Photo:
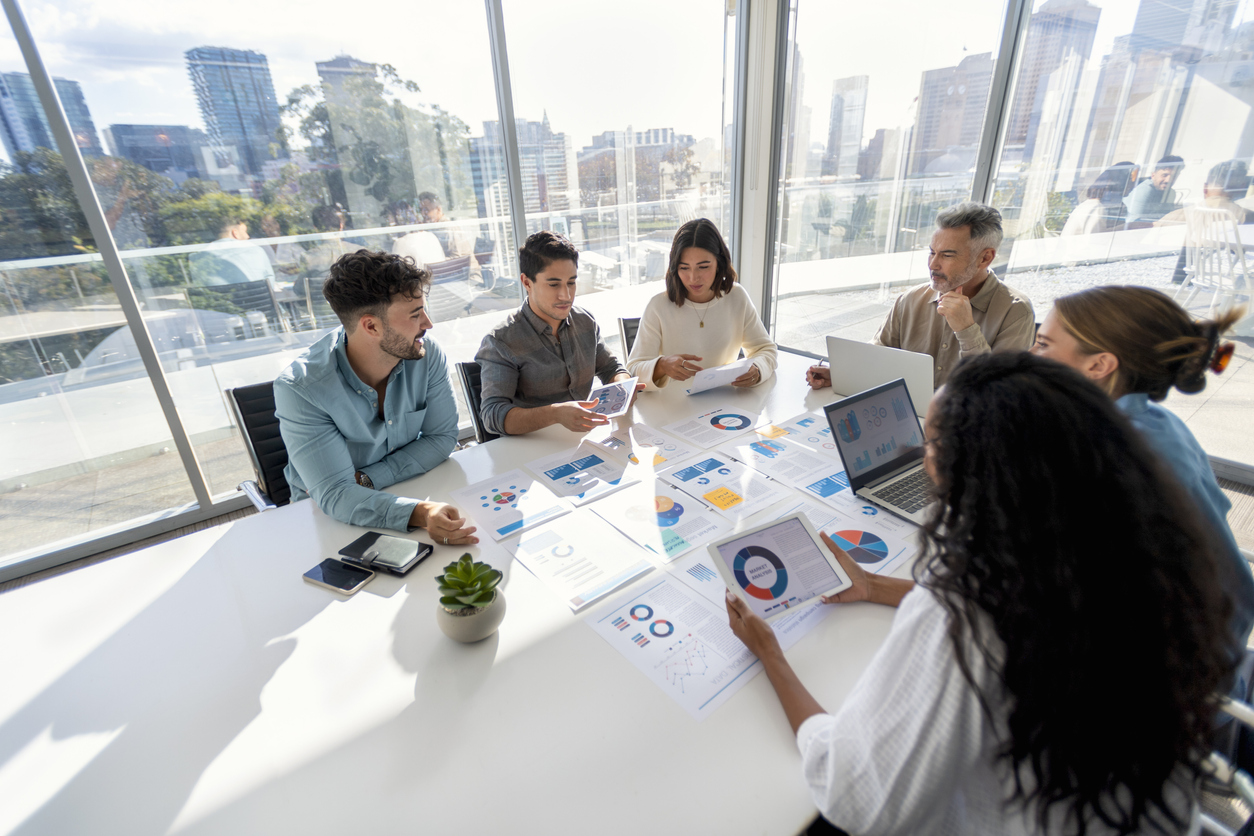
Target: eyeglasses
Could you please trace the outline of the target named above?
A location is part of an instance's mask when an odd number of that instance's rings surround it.
[[[1235,345],[1231,340],[1218,346],[1215,351],[1210,363],[1209,368],[1216,374],[1222,373],[1228,366],[1231,361],[1235,349]]]

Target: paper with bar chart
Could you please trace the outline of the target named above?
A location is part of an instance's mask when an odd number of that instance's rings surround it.
[[[728,407],[716,409],[667,425],[663,429],[691,443],[703,448],[708,448],[750,431],[758,422],[760,418],[759,414],[736,407]]]
[[[705,502],[730,519],[741,520],[791,495],[791,490],[726,455],[699,455],[689,461],[663,471],[659,475],[692,496]]]
[[[592,445],[584,443],[577,447],[530,462],[526,467],[539,478],[540,482],[556,494],[568,498],[577,505],[582,505],[617,490],[624,485],[633,482],[634,478],[625,474],[626,466],[617,460],[607,457]]]
[[[730,456],[775,480],[791,486],[811,481],[810,477],[816,477],[831,469],[834,463],[831,459],[818,453],[809,446],[798,442],[787,436],[771,439],[749,434],[717,446],[716,451]]]
[[[697,447],[666,433],[643,424],[636,424],[610,432],[600,431],[585,438],[585,444],[591,444],[618,457],[625,457],[632,464],[642,464],[658,467],[667,462],[674,463],[698,451]]]
[[[671,561],[699,546],[706,545],[731,530],[731,523],[704,503],[695,499],[663,479],[650,476],[591,505],[593,511],[634,541],[666,561]]]
[[[486,531],[497,541],[511,536],[571,511],[572,506],[522,471],[516,469],[449,493],[454,504],[473,518],[477,526]]]
[[[804,514],[817,531],[826,534],[857,561],[864,570],[878,574],[890,572],[903,562],[913,557],[918,548],[917,527],[888,513],[869,515],[860,513],[861,506],[852,506],[849,510],[837,509],[806,499],[780,512],[780,518],[796,513]]]
[[[824,414],[820,411],[810,411],[801,414],[782,422],[774,422],[755,428],[755,434],[770,439],[786,437],[804,444],[819,453],[839,460],[839,455],[832,437],[831,429]]]
[[[523,534],[516,543],[506,546],[512,549],[517,560],[564,600],[572,610],[577,611],[652,570],[653,565],[636,546],[587,509],[577,509],[567,517],[554,524],[543,525]]]

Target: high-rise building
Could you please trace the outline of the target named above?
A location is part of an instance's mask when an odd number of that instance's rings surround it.
[[[198,47],[187,51],[185,55],[200,109],[212,145],[223,148],[234,147],[247,174],[259,176],[265,161],[286,155],[275,152],[279,141],[280,120],[276,96],[266,57],[258,52],[220,47]]]
[[[1208,35],[1231,28],[1237,8],[1237,0],[1179,0],[1169,3],[1162,0],[1140,0],[1129,43],[1130,51],[1135,54],[1145,50],[1169,51],[1185,46],[1199,47],[1207,45]]]
[[[520,119],[516,121],[525,212],[567,212],[579,206],[579,174],[570,139],[563,133],[553,133],[546,113],[541,123]],[[507,182],[499,121],[483,122],[484,136],[471,138],[471,169],[473,186],[481,216],[489,209],[488,190],[493,184]]]
[[[20,151],[29,152],[38,147],[57,149],[50,126],[32,81],[28,73],[0,73],[0,136],[10,157]],[[79,82],[62,78],[54,78],[54,84],[81,153],[85,156],[103,156],[104,152]]]
[[[201,151],[210,142],[203,131],[180,125],[142,125],[120,124],[107,126],[104,132],[111,155],[129,160],[153,171],[179,181],[189,178],[203,177]]]
[[[364,91],[353,88],[377,77],[377,65],[359,60],[347,55],[340,55],[329,61],[317,62],[315,66],[323,88],[324,100],[327,104],[332,136],[345,134],[347,126],[341,121],[341,117],[356,112],[356,101]],[[327,162],[335,163],[339,160],[334,138],[328,147],[315,149],[318,157]]]
[[[1100,8],[1085,0],[1048,0],[1032,15],[1020,65],[1016,89],[1005,141],[1007,145],[1030,145],[1029,140],[1040,114],[1040,100],[1044,94],[1045,79],[1074,54],[1086,61],[1090,58],[1101,12]]]
[[[822,175],[851,179],[857,175],[865,115],[869,77],[864,75],[834,80],[833,84],[828,139],[823,161]]]
[[[990,52],[966,56],[957,66],[924,71],[922,78],[916,124],[912,138],[908,174],[937,173],[935,167],[929,173],[928,166],[944,158],[940,165],[948,172],[964,169],[973,162],[978,145],[986,107],[994,63]]]

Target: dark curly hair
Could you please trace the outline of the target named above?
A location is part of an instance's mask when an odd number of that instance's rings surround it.
[[[397,294],[410,298],[417,298],[427,290],[431,282],[431,274],[427,269],[420,267],[409,257],[362,249],[341,256],[333,264],[321,291],[348,334],[354,331],[361,316],[366,313],[382,318],[387,308]]]
[[[1105,392],[1064,365],[1023,352],[977,356],[963,362],[930,407],[929,442],[938,498],[924,533],[924,555],[915,568],[918,582],[935,594],[950,615],[949,633],[965,676],[977,689],[989,719],[1004,713],[1008,738],[998,753],[1014,774],[1015,788],[1007,803],[1023,802],[1044,830],[1053,814],[1080,836],[1097,821],[1124,834],[1155,825],[1173,830],[1185,826],[1164,791],[1174,783],[1186,791],[1209,747],[1218,693],[1226,692],[1238,653],[1228,628],[1232,605],[1223,591],[1226,570],[1221,547],[1198,523],[1190,500]],[[980,690],[973,680],[968,652],[973,643],[1000,680],[996,689]],[[974,640],[990,625],[1004,645],[1004,655]]]
[[[687,222],[680,227],[673,238],[665,280],[668,299],[675,304],[682,306],[688,295],[687,289],[678,276],[678,265],[683,252],[688,248],[695,247],[706,250],[714,255],[717,263],[715,280],[713,286],[716,298],[730,291],[737,279],[737,272],[731,264],[730,250],[716,226],[709,219],[701,218]]]
[[[1119,365],[1111,381],[1114,398],[1131,393],[1145,393],[1155,402],[1162,401],[1173,386],[1187,395],[1199,392],[1206,387],[1206,373],[1221,336],[1243,316],[1243,308],[1230,309],[1215,320],[1196,321],[1177,302],[1158,290],[1134,286],[1103,286],[1088,289],[1055,299],[1053,312],[1060,325],[1077,341],[1079,350],[1086,355],[1107,352],[1117,357]]]
[[[520,269],[523,274],[533,281],[552,262],[560,260],[569,260],[578,265],[579,253],[572,243],[563,235],[547,230],[542,230],[527,237],[525,244],[519,251]]]

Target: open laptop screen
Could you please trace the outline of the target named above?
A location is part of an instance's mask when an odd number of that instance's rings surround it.
[[[852,490],[856,492],[861,487],[923,457],[923,436],[918,418],[903,379],[898,379],[824,407],[834,439],[843,460]]]

